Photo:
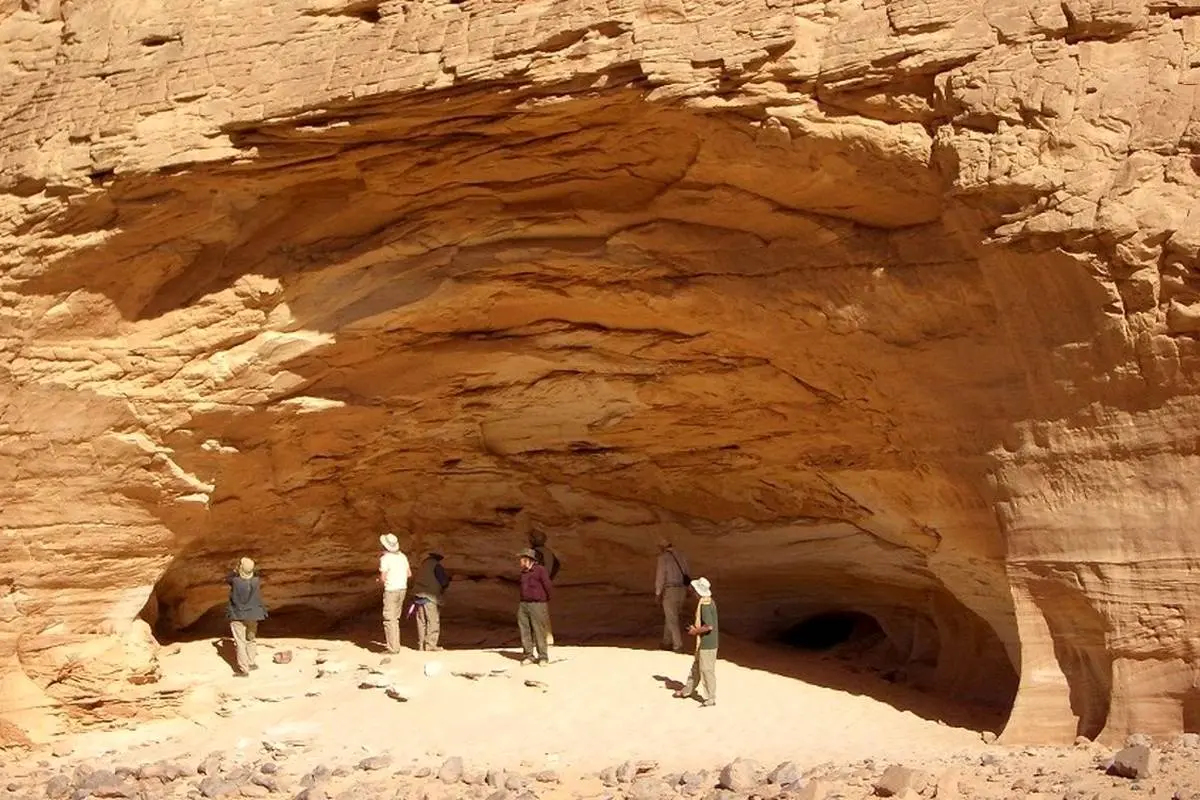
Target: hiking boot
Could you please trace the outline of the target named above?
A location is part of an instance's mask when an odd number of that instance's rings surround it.
[[[538,662],[534,657],[525,656],[521,661],[521,665],[524,666],[532,665]]]

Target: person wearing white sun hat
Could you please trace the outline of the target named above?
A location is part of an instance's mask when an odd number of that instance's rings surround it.
[[[383,585],[382,613],[387,653],[396,654],[400,649],[400,622],[408,581],[412,574],[411,566],[407,557],[401,550],[398,538],[392,533],[380,535],[379,539],[384,551],[380,556],[378,581]]]
[[[225,579],[229,587],[229,598],[226,610],[236,651],[237,677],[247,677],[250,671],[258,669],[256,661],[256,637],[258,624],[269,616],[261,595],[260,579],[254,561],[248,557],[242,557]]]
[[[702,683],[705,696],[702,701],[703,707],[710,707],[715,705],[716,686],[715,669],[718,641],[718,619],[716,605],[712,595],[711,585],[707,578],[701,577],[690,582],[691,589],[699,597],[693,624],[688,627],[687,633],[696,637],[695,656],[689,677],[685,685],[673,695],[678,698],[691,698]]]

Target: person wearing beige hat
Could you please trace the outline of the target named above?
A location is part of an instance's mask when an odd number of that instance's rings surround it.
[[[701,706],[708,707],[714,706],[716,701],[716,685],[715,670],[719,630],[717,609],[708,578],[700,577],[690,582],[691,589],[698,597],[694,621],[687,629],[688,634],[696,637],[695,654],[690,674],[686,684],[673,695],[678,698],[691,698],[702,684],[704,693]]]
[[[387,653],[396,654],[400,649],[400,621],[409,579],[413,573],[407,556],[401,550],[398,539],[394,534],[388,533],[378,537],[384,551],[380,556],[378,581],[383,585],[382,613]]]
[[[248,557],[242,557],[234,570],[227,575],[226,580],[230,588],[227,613],[235,646],[238,677],[247,677],[250,671],[257,669],[256,656],[256,637],[258,623],[268,616],[261,595],[260,579],[254,561]]]

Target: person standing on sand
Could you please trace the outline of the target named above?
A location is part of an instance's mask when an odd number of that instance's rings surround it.
[[[701,706],[708,707],[715,706],[716,694],[715,668],[718,644],[718,619],[717,608],[712,595],[710,582],[702,576],[690,582],[690,586],[699,598],[693,624],[688,627],[687,633],[697,637],[694,660],[688,680],[682,688],[674,693],[675,698],[688,698],[693,696],[697,688],[702,684],[705,696]]]
[[[552,586],[548,571],[538,561],[537,553],[530,548],[518,554],[521,569],[520,582],[520,599],[517,618],[524,656],[522,663],[544,665],[549,662],[548,645],[549,612],[548,607]]]
[[[256,637],[258,623],[267,618],[268,614],[261,597],[260,578],[256,571],[254,561],[247,557],[242,557],[235,568],[225,577],[229,588],[227,614],[236,651],[237,677],[248,677],[250,671],[257,669],[256,658]]]
[[[530,548],[536,553],[538,563],[546,569],[551,582],[555,581],[561,566],[561,560],[558,556],[547,544],[547,537],[545,533],[535,529],[529,535]],[[554,638],[551,619],[547,615],[546,624],[546,636],[548,645],[554,645]]]
[[[400,649],[400,622],[408,581],[412,571],[407,556],[400,551],[399,541],[394,534],[389,533],[378,537],[384,551],[380,556],[378,581],[383,587],[382,615],[387,653],[396,654]]]
[[[440,607],[443,595],[451,581],[441,563],[443,556],[440,552],[431,551],[421,564],[413,581],[414,603],[416,607],[418,634],[418,649],[424,651],[439,651],[440,623]]]
[[[659,554],[657,561],[655,585],[656,597],[663,610],[664,616],[663,647],[679,652],[683,652],[683,645],[680,619],[687,594],[687,588],[690,578],[687,573],[688,567],[686,558],[674,550],[672,542],[665,538],[661,538],[658,544]]]

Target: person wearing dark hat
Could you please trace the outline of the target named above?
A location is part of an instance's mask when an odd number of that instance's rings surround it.
[[[227,575],[226,581],[229,586],[229,597],[227,607],[227,614],[236,651],[237,677],[247,677],[250,671],[257,669],[256,658],[256,636],[258,623],[268,616],[266,608],[261,597],[260,578],[256,571],[254,560],[242,556],[234,570]]]
[[[378,537],[384,551],[380,556],[378,581],[383,585],[382,613],[387,653],[396,654],[400,649],[400,623],[408,581],[412,574],[411,566],[407,557],[400,549],[398,538],[394,534],[388,533]]]
[[[414,603],[416,610],[418,637],[418,649],[424,651],[439,651],[440,623],[440,607],[443,596],[451,581],[442,565],[443,555],[435,550],[428,554],[418,569],[413,581]]]
[[[520,601],[518,607],[517,619],[524,656],[522,663],[543,665],[549,662],[548,643],[547,638],[549,623],[548,605],[553,587],[547,569],[538,562],[537,552],[527,548],[518,554],[521,569],[520,582]]]
[[[558,556],[547,544],[547,537],[545,533],[539,530],[530,531],[529,538],[530,549],[536,554],[538,563],[545,567],[551,582],[555,581],[561,567],[561,560]],[[547,644],[554,645],[554,638],[551,619],[547,615],[546,626]]]
[[[689,678],[683,688],[673,694],[677,698],[691,698],[702,683],[705,696],[701,702],[704,707],[715,706],[716,692],[715,668],[718,643],[718,620],[717,609],[708,579],[701,577],[690,582],[691,589],[699,597],[693,624],[688,627],[687,633],[696,637],[695,654]]]

